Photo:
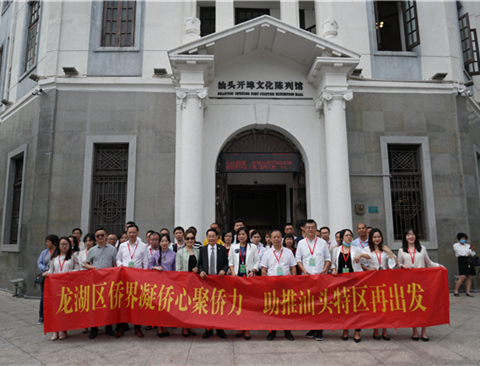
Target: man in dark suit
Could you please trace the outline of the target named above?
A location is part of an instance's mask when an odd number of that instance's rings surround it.
[[[228,267],[228,254],[225,247],[216,243],[218,236],[216,230],[210,228],[206,233],[208,245],[200,248],[198,263],[198,271],[202,280],[208,275],[218,275],[221,277],[226,274]],[[213,331],[211,328],[210,330],[206,330],[201,338],[206,339],[213,335]],[[221,339],[226,339],[226,335],[224,331],[220,329],[217,329],[217,334]]]

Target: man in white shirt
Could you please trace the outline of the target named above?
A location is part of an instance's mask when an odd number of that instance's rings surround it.
[[[337,247],[337,242],[333,239],[330,238],[330,231],[329,227],[325,227],[327,226],[320,228],[320,233],[321,237],[327,244],[329,250],[331,250],[331,248],[333,248]]]
[[[360,222],[357,226],[357,232],[359,236],[359,238],[355,239],[351,244],[351,246],[355,246],[360,248],[363,249],[368,247],[368,237],[367,228],[365,224]]]
[[[128,241],[120,245],[117,255],[117,266],[121,266],[133,268],[139,268],[148,269],[148,263],[149,259],[147,246],[137,238],[138,232],[138,225],[133,224],[128,227],[127,231]],[[119,338],[125,334],[126,323],[121,323],[119,329],[115,337]],[[144,336],[141,330],[141,325],[134,325],[135,332],[138,337],[143,338]]]
[[[315,221],[311,219],[306,221],[306,226],[307,237],[299,242],[296,253],[296,257],[297,265],[304,275],[327,274],[331,263],[331,256],[327,243],[324,239],[316,237],[317,225]],[[321,341],[323,340],[323,330],[311,330],[306,334],[307,338],[312,338],[315,336],[316,340]]]
[[[282,236],[280,230],[273,230],[271,233],[273,248],[266,250],[263,256],[261,264],[262,270],[262,276],[296,275],[296,264],[294,256],[291,250],[282,246]],[[276,331],[272,329],[267,336],[267,340],[272,341],[276,336]],[[292,342],[295,339],[289,330],[285,330],[285,337]]]

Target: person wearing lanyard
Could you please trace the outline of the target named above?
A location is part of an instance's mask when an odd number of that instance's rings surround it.
[[[63,237],[59,239],[59,244],[58,248],[54,252],[51,259],[48,271],[43,273],[43,276],[46,277],[51,274],[66,273],[72,271],[74,264],[72,256],[72,245],[68,237]],[[67,337],[67,331],[61,331],[60,335],[56,332],[52,335],[51,340],[64,339]]]
[[[148,269],[148,251],[146,245],[137,238],[138,232],[138,226],[135,224],[130,224],[127,230],[128,241],[120,245],[117,256],[117,265],[127,267]],[[114,337],[119,338],[124,335],[127,324],[125,323],[119,323],[119,329]],[[141,325],[134,325],[135,333],[139,338],[143,338],[144,334],[141,330]]]
[[[267,248],[260,243],[261,239],[261,235],[260,234],[257,230],[253,230],[252,233],[251,238],[251,242],[256,246],[257,254],[261,263],[262,260],[265,252],[267,251]],[[256,272],[256,275],[260,276],[262,272],[258,271],[260,272]],[[237,239],[237,244],[238,242],[238,237]]]
[[[400,268],[410,269],[414,268],[437,267],[445,267],[430,260],[426,248],[420,244],[417,234],[413,228],[406,228],[402,237],[402,248],[399,249],[398,254],[398,261]],[[429,339],[426,333],[426,327],[422,327],[421,334],[422,341],[428,341]],[[419,340],[417,328],[412,328],[413,332],[412,338],[415,342]]]
[[[240,228],[237,232],[237,238],[239,242],[238,244],[233,244],[229,252],[229,265],[231,276],[244,277],[253,277],[258,270],[260,265],[260,261],[257,250],[257,246],[249,242],[248,232],[246,228]],[[247,341],[251,339],[249,330],[241,330],[236,335],[237,338],[244,336]]]
[[[362,268],[359,262],[361,258],[362,251],[361,248],[355,247],[351,245],[353,240],[353,235],[352,231],[348,229],[345,229],[340,232],[340,237],[342,241],[342,246],[334,248],[331,265],[332,267],[332,274],[336,276],[338,273],[347,274],[351,272],[362,272]],[[355,329],[354,340],[357,343],[361,341],[360,333],[361,329]],[[344,329],[342,337],[344,341],[348,341],[348,329]]]
[[[273,248],[266,251],[261,262],[262,272],[262,276],[270,276],[297,275],[295,258],[292,251],[282,246],[282,233],[278,230],[273,230],[271,233]],[[276,331],[272,329],[267,336],[267,340],[271,341],[275,339],[276,335]],[[289,341],[293,341],[294,337],[289,330],[284,330],[285,336]]]
[[[327,243],[324,239],[316,237],[317,225],[315,221],[311,219],[306,221],[305,227],[307,235],[305,239],[301,240],[298,244],[296,255],[297,264],[301,272],[306,275],[326,274],[329,270],[331,262],[331,257]],[[317,341],[323,341],[323,330],[310,330],[306,335],[307,338],[311,338],[315,337]]]
[[[86,270],[85,263],[88,255],[88,251],[95,245],[95,242],[94,235],[93,235],[89,233],[87,234],[86,234],[83,240],[84,245],[86,249],[82,250],[81,250],[73,255],[77,257],[76,258],[74,266],[74,271]]]
[[[335,240],[330,238],[330,231],[329,227],[323,226],[325,227],[320,228],[321,237],[327,244],[329,250],[333,251],[333,248],[337,246],[337,244]]]
[[[367,260],[368,267],[361,263],[361,265],[364,271],[392,269],[398,264],[397,259],[393,253],[383,242],[383,235],[380,229],[374,227],[369,234],[369,247],[363,250],[362,257]],[[380,337],[378,329],[375,327],[373,337],[376,341],[382,338],[388,342],[391,338],[388,336],[386,327],[383,330],[382,337]]]
[[[187,229],[185,233],[185,248],[177,253],[175,259],[175,265],[176,271],[199,273],[198,272],[197,264],[199,256],[199,248],[194,248],[195,238],[195,230]],[[197,336],[196,332],[191,328],[182,328],[182,337]]]
[[[149,237],[150,246],[146,249],[148,249],[147,253],[148,253],[149,260],[151,259],[154,254],[160,250],[160,237],[161,235],[157,232],[152,232]]]
[[[179,226],[174,228],[174,233],[175,243],[171,244],[169,249],[173,250],[176,254],[177,253],[182,249],[185,247],[185,243],[184,236],[185,231],[183,227]]]
[[[368,247],[368,237],[367,228],[365,224],[361,223],[357,225],[357,232],[359,236],[359,238],[355,239],[351,244],[352,247],[359,247],[363,249]]]
[[[459,296],[458,290],[466,277],[466,295],[469,297],[475,297],[470,293],[471,285],[471,279],[472,275],[475,275],[475,270],[474,266],[470,266],[467,259],[471,256],[475,256],[474,245],[466,244],[466,240],[468,239],[467,235],[463,233],[458,233],[457,238],[458,242],[452,246],[453,247],[455,254],[458,259],[459,278],[455,285],[454,296]]]
[[[94,270],[99,269],[116,267],[117,250],[106,242],[107,236],[106,232],[104,228],[97,228],[94,235],[97,245],[91,248],[88,252],[84,267],[88,270]],[[89,339],[95,339],[98,333],[98,327],[92,327],[89,335]],[[112,324],[105,326],[105,332],[110,336],[115,336],[115,333],[112,328]]]
[[[170,243],[170,238],[168,234],[161,234],[160,237],[160,250],[154,252],[149,261],[148,268],[152,270],[156,270],[160,272],[165,271],[175,271],[175,260],[176,254],[173,250],[169,249]],[[161,338],[171,336],[166,327],[158,326],[157,332],[157,336]]]
[[[51,258],[54,252],[58,245],[58,241],[59,239],[57,235],[50,234],[46,237],[45,241],[46,245],[46,249],[42,251],[39,257],[37,262],[37,266],[41,272],[41,274],[45,273],[48,269],[48,265]],[[43,324],[43,300],[44,288],[44,284],[42,281],[41,286],[41,297],[39,311],[39,317],[38,324]]]
[[[227,273],[228,267],[228,260],[227,249],[223,246],[216,243],[218,239],[218,234],[216,230],[212,229],[208,229],[206,233],[208,241],[208,246],[202,246],[200,249],[198,263],[198,271],[202,279],[206,279],[207,275],[217,275],[222,278]],[[206,329],[205,333],[202,335],[202,339],[206,339],[213,335],[213,329]],[[226,339],[226,334],[221,328],[216,330],[218,336],[223,339]]]

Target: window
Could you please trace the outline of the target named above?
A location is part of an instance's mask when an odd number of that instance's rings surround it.
[[[459,26],[460,30],[461,42],[463,57],[465,66],[466,66],[474,61],[473,56],[473,48],[468,13],[466,13],[459,17]]]
[[[34,1],[29,3],[30,11],[27,38],[27,45],[26,56],[25,71],[27,71],[34,66],[35,62],[36,54],[36,50],[38,39],[39,14],[40,8],[40,1]]]
[[[472,52],[473,56],[473,62],[467,65],[467,70],[470,75],[480,75],[480,56],[478,46],[478,41],[476,29],[471,29]]]
[[[126,206],[129,150],[127,144],[105,144],[103,145],[95,145],[94,158],[93,181],[92,217],[91,228],[93,230],[100,227],[104,227],[108,233],[120,234],[124,229],[124,225],[126,221]]]
[[[101,45],[104,47],[130,47],[134,46],[135,17],[136,5],[136,1],[105,1],[104,4],[103,19],[102,36]]]
[[[10,244],[17,244],[18,242],[19,221],[20,217],[21,198],[23,178],[23,166],[24,162],[23,156],[15,160],[13,190],[12,188],[13,195],[13,199],[11,212],[10,229]]]
[[[415,1],[375,1],[375,10],[377,45],[379,51],[409,51],[420,44],[418,25],[418,17]]]
[[[305,9],[299,9],[299,24],[300,28],[309,32],[316,34],[316,24],[310,25],[307,27],[306,13]]]
[[[403,232],[407,227],[412,227],[416,230],[420,240],[426,240],[426,235],[425,218],[423,196],[422,177],[419,148],[417,145],[388,145],[388,152],[389,171],[391,176],[390,180],[391,198],[393,219],[394,235],[394,240],[402,240]]]
[[[201,32],[202,37],[210,34],[215,33],[215,29],[216,15],[215,7],[201,7],[200,10]]]
[[[270,15],[270,9],[266,9],[246,8],[235,8],[235,23],[236,25],[247,21],[263,15]]]

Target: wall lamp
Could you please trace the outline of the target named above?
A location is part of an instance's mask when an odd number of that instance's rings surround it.
[[[78,75],[78,70],[74,67],[62,67],[63,71],[64,71],[65,75],[70,76],[74,76]]]
[[[7,107],[11,106],[14,103],[10,101],[9,101],[6,99],[2,99],[1,102],[1,104],[5,105]]]
[[[444,80],[448,73],[436,73],[431,79],[433,80],[440,81]]]
[[[29,75],[29,79],[33,80],[33,81],[37,82],[43,78],[42,76],[35,74],[34,75],[33,73]]]
[[[165,68],[154,68],[154,76],[165,77],[167,77],[168,76],[167,71]]]
[[[474,85],[474,81],[472,80],[470,80],[464,83],[465,87],[469,87]]]

